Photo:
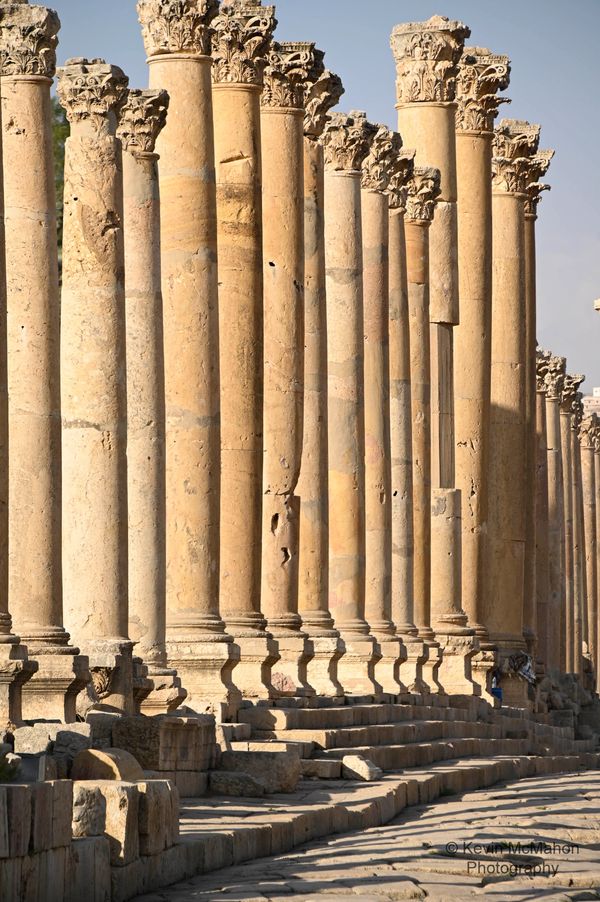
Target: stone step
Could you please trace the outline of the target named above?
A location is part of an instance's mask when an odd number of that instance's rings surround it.
[[[238,716],[240,721],[251,724],[253,730],[321,729],[326,730],[348,727],[395,723],[417,720],[434,720],[467,721],[471,720],[468,709],[395,704],[373,704],[316,709],[306,708],[276,708],[260,705],[241,709]]]
[[[505,755],[527,755],[530,751],[530,743],[526,740],[502,739],[487,739],[465,738],[466,739],[443,740],[428,742],[417,742],[399,745],[375,746],[364,746],[330,749],[319,753],[320,757],[331,757],[341,759],[346,755],[361,755],[385,771],[397,771],[454,758]]]

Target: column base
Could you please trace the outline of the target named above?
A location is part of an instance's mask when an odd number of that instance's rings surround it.
[[[407,687],[408,693],[421,694],[427,694],[431,692],[429,685],[425,681],[423,675],[423,669],[429,657],[429,650],[427,644],[417,636],[412,634],[401,636],[406,649],[406,661],[401,665],[400,672],[400,679]]]
[[[218,722],[234,719],[237,714],[242,698],[242,694],[234,682],[233,671],[239,666],[240,652],[238,646],[227,636],[225,641],[167,640],[166,645],[168,667],[178,675],[179,688],[184,684],[186,693],[186,708],[198,713],[213,713]]]
[[[279,635],[274,631],[273,636],[277,643],[279,655],[279,659],[271,673],[271,683],[278,695],[282,697],[291,696],[309,697],[316,694],[315,690],[309,682],[307,670],[308,664],[312,656],[312,646],[307,636],[301,633],[294,635]]]
[[[21,645],[16,638],[14,642],[0,642],[0,739],[6,729],[13,729],[22,724],[22,694],[23,686],[31,679],[38,669],[38,662],[28,659],[26,646]]]
[[[493,647],[481,647],[471,660],[472,678],[479,687],[482,699],[497,707],[499,703],[497,698],[492,695],[492,677],[498,663],[497,652]]]
[[[375,666],[375,672],[376,680],[381,686],[384,693],[394,695],[407,693],[408,689],[402,682],[400,676],[401,665],[407,660],[407,649],[400,637],[391,635],[376,636],[381,653],[381,658]]]
[[[312,655],[307,667],[307,676],[309,684],[313,687],[317,695],[329,697],[341,697],[345,694],[338,677],[338,662],[345,653],[345,645],[339,636],[335,634],[331,636],[309,637],[309,642],[312,649]]]
[[[445,689],[441,684],[438,677],[442,658],[441,646],[435,639],[425,638],[424,643],[428,650],[428,656],[423,665],[423,679],[429,688],[429,692],[433,694],[445,694]]]
[[[150,664],[147,665],[148,677],[152,683],[152,689],[140,705],[140,713],[149,716],[170,713],[178,708],[185,700],[188,692],[183,687],[176,670]]]
[[[148,676],[148,667],[139,656],[132,657],[133,673],[133,695],[135,712],[140,714],[141,706],[153,689],[153,684],[151,680]]]
[[[92,678],[87,657],[78,654],[78,649],[73,649],[66,655],[63,649],[56,653],[39,651],[36,656],[38,667],[37,671],[22,687],[22,714],[24,720],[56,720],[67,723],[74,723],[77,718],[77,695],[86,688]]]
[[[345,653],[338,663],[338,678],[346,695],[378,695],[382,694],[382,688],[375,676],[375,667],[381,656],[380,647],[373,636],[340,632],[345,646]]]
[[[133,643],[126,639],[116,638],[83,642],[81,650],[89,659],[89,668],[91,675],[91,684],[88,684],[88,708],[100,703],[105,707],[109,707],[132,715],[135,711],[133,692]],[[81,698],[77,701],[81,704]]]
[[[279,693],[274,688],[271,679],[272,666],[279,660],[278,642],[270,636],[234,636],[234,643],[238,647],[240,658],[235,671],[235,683],[240,692],[243,699],[272,699],[278,697]]]
[[[480,688],[473,679],[471,662],[473,657],[479,650],[479,645],[472,631],[465,631],[466,635],[445,634],[436,630],[436,638],[440,644],[440,648],[442,656],[438,674],[438,678],[446,693],[452,695],[470,695],[477,696],[481,695]]]
[[[520,668],[528,664],[528,653],[521,647],[524,643],[517,645],[516,643],[509,647],[507,642],[499,640],[497,673],[499,674],[503,706],[523,708],[532,710],[534,702],[534,690],[529,683],[519,672]]]

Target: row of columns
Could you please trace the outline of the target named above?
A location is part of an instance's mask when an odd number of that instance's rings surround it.
[[[369,121],[363,112],[331,113],[344,89],[313,44],[274,42],[275,10],[256,1],[137,0],[149,64],[150,90],[132,90],[123,71],[100,60],[72,59],[59,71],[58,95],[72,127],[65,154],[65,205],[60,312],[49,106],[59,21],[54,12],[22,2],[0,8],[4,240],[8,367],[4,467],[8,474],[8,584],[0,596],[10,714],[17,719],[20,683],[30,717],[45,711],[73,720],[77,693],[91,681],[92,700],[152,714],[181,704],[233,718],[243,698],[421,692],[488,693],[492,668],[503,670],[507,701],[525,705],[528,696],[511,660],[520,652],[533,654],[549,610],[565,611],[564,643],[540,637],[545,661],[580,673],[583,641],[597,654],[597,521],[595,457],[577,444],[573,415],[540,402],[535,391],[535,210],[552,152],[539,152],[539,127],[509,119],[492,125],[509,75],[509,59],[464,43],[470,29],[440,16],[394,28],[399,133]]]

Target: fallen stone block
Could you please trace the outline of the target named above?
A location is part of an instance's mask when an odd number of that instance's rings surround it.
[[[260,780],[246,773],[239,771],[231,772],[221,770],[210,772],[209,779],[209,789],[216,794],[238,797],[261,797],[265,795],[266,791],[265,784]]]
[[[73,789],[72,834],[74,838],[84,837],[103,836],[106,828],[106,799],[98,786],[84,782],[74,782]]]
[[[16,784],[0,786],[0,794],[5,794],[8,826],[9,844],[9,858],[20,858],[28,854],[31,834],[32,816],[31,787],[27,785]],[[4,898],[0,893],[0,899]]]
[[[155,855],[171,847],[177,838],[178,830],[178,806],[173,806],[172,795],[178,795],[175,785],[166,780],[152,780],[137,783],[139,798],[139,818],[138,822],[140,849],[140,854],[146,856]]]
[[[374,764],[369,760],[359,755],[345,755],[342,759],[342,778],[349,780],[358,780],[368,782],[379,780],[382,776],[382,769]]]
[[[136,757],[143,769],[157,771],[205,771],[213,766],[217,750],[214,716],[210,715],[198,715],[191,717],[168,715],[150,717],[140,716],[124,717],[115,723],[113,729],[113,745],[127,751]]]
[[[84,780],[115,780],[129,782],[133,782],[144,779],[143,771],[139,763],[130,753],[119,748],[112,748],[104,750],[89,749],[79,752],[73,761],[72,770],[72,779],[77,781]]]
[[[302,776],[306,778],[331,779],[341,779],[342,764],[341,760],[332,758],[328,759],[301,759]]]
[[[65,891],[64,902],[111,902],[111,873],[109,840],[105,837],[75,838],[67,851],[65,870]]]
[[[151,771],[144,771],[144,779],[153,779],[168,780],[175,784],[180,798],[199,798],[205,796],[208,789],[208,772],[204,771]]]
[[[35,779],[63,779],[69,777],[72,760],[79,751],[91,747],[92,733],[90,725],[86,723],[65,724],[50,722],[46,722],[18,728],[14,731],[14,752],[19,755],[52,755],[56,762],[57,773],[53,776],[40,776]]]
[[[32,817],[30,851],[36,853],[46,851],[52,847],[53,809],[53,788],[51,783],[36,783],[31,786],[31,811]]]
[[[105,801],[105,825],[104,832],[109,841],[111,867],[121,867],[128,864],[139,857],[139,832],[138,828],[139,812],[139,792],[136,784],[122,781],[105,780],[87,782],[87,788],[97,788],[103,796]]]
[[[47,780],[54,780],[58,779],[58,770],[56,761],[52,755],[48,754],[36,754],[22,753],[13,757],[19,761],[18,772],[18,777],[21,782],[41,782]]]
[[[276,752],[260,751],[232,751],[224,752],[221,758],[220,770],[232,772],[240,771],[253,777],[263,783],[268,793],[289,792],[294,792],[301,776],[301,760],[297,750]]]

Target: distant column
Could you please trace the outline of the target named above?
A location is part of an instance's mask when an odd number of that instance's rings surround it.
[[[302,459],[297,491],[300,498],[299,588],[298,604],[303,629],[311,639],[314,656],[308,663],[308,680],[318,694],[337,696],[344,692],[337,678],[338,661],[345,649],[329,610],[328,528],[327,331],[324,219],[324,164],[323,147],[319,140],[325,126],[329,109],[336,105],[344,91],[340,78],[327,70],[316,79],[307,83],[305,99],[304,134],[304,226],[305,272],[304,407]]]
[[[546,410],[547,378],[549,354],[538,349],[536,356],[536,444],[535,479],[536,492],[535,505],[536,514],[535,539],[535,573],[537,637],[536,660],[548,669],[550,634],[557,622],[551,607],[549,541],[550,537],[549,520],[548,442]]]
[[[376,128],[368,123],[363,113],[352,113],[348,116],[336,112],[327,124],[322,136],[325,159],[325,237],[328,357],[329,525],[329,569],[330,609],[347,651],[338,664],[339,679],[347,694],[367,694],[379,690],[374,674],[375,663],[380,657],[379,649],[365,619],[365,518],[364,421],[363,268],[361,214],[361,168]]]
[[[547,468],[548,476],[548,535],[549,581],[548,612],[549,622],[552,626],[548,634],[547,656],[546,665],[547,669],[559,669],[565,673],[566,627],[565,558],[564,531],[565,527],[563,477],[563,464],[561,440],[561,418],[560,403],[565,372],[566,359],[549,355],[545,377],[546,391]]]
[[[593,413],[583,417],[579,431],[581,448],[582,485],[584,524],[585,568],[586,572],[586,599],[588,650],[594,669],[598,655],[598,582],[597,561],[598,555],[596,525],[595,443],[598,426],[598,417]]]
[[[63,575],[65,622],[89,660],[96,692],[102,701],[127,711],[132,711],[132,642],[128,639],[126,406],[124,261],[121,145],[115,136],[117,108],[124,96],[128,80],[120,69],[101,60],[71,59],[59,70],[58,95],[72,127],[65,149],[65,190],[61,316],[61,343]]]
[[[594,435],[594,448],[595,452],[594,457],[595,473],[596,511],[596,537],[597,541],[596,548],[597,589],[596,604],[597,618],[595,627],[597,640],[596,659],[593,663],[595,668],[596,678],[596,692],[600,678],[599,676],[600,672],[600,424],[599,422]]]
[[[575,658],[575,610],[576,604],[575,581],[574,543],[573,465],[572,421],[573,415],[573,406],[579,384],[584,379],[565,374],[561,391],[560,406],[560,419],[564,512],[564,527],[563,531],[564,551],[565,622],[565,668],[568,673],[576,673]]]
[[[574,583],[574,629],[573,634],[574,652],[574,671],[582,677],[584,673],[584,650],[587,643],[587,613],[586,609],[587,595],[585,556],[584,511],[583,503],[581,445],[579,439],[579,430],[583,414],[582,395],[578,390],[573,401],[571,427],[572,478],[573,506],[573,561]]]

